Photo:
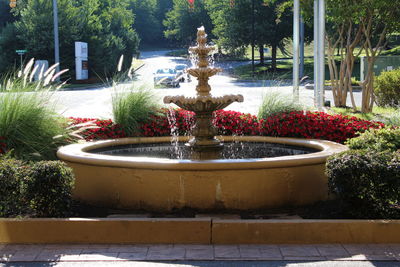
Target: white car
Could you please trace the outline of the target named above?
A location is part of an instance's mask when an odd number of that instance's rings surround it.
[[[164,85],[168,86],[177,87],[179,86],[179,81],[178,77],[177,72],[175,69],[171,68],[161,68],[163,69],[158,69],[154,74],[154,85]]]

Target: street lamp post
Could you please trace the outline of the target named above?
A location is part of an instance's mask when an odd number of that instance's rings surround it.
[[[255,0],[252,0],[252,75],[254,78],[255,72],[255,65],[254,61],[255,47]]]
[[[57,65],[56,70],[58,72],[60,71],[60,67],[59,50],[59,42],[58,23],[58,13],[57,0],[53,0],[53,11],[54,29],[54,49],[55,63],[58,63],[58,67]],[[57,78],[58,80],[60,79],[58,78]]]

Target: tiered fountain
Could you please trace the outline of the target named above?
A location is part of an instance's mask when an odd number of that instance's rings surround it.
[[[196,113],[197,121],[192,137],[179,137],[179,147],[187,149],[183,157],[175,157],[171,137],[127,138],[69,145],[58,150],[58,157],[66,162],[75,171],[75,181],[74,198],[94,205],[127,209],[145,209],[155,211],[167,211],[186,207],[204,210],[239,209],[243,210],[307,204],[327,198],[327,178],[325,174],[325,163],[328,156],[346,149],[345,146],[327,141],[286,138],[277,138],[261,136],[221,136],[219,141],[215,136],[216,131],[212,123],[212,112],[224,108],[236,101],[243,101],[242,95],[228,95],[220,97],[211,97],[208,79],[221,69],[209,67],[207,57],[214,48],[206,45],[206,36],[204,28],[199,28],[197,35],[198,46],[189,49],[198,56],[198,68],[189,69],[190,74],[198,78],[197,95],[193,97],[176,96],[164,98],[164,103],[174,103],[180,107]],[[239,143],[235,150],[241,152],[237,154],[228,149]]]
[[[188,69],[188,73],[198,79],[198,84],[196,88],[197,93],[196,97],[174,96],[168,96],[164,98],[164,103],[168,104],[173,103],[186,110],[193,111],[196,115],[196,124],[193,130],[193,136],[186,145],[191,148],[191,159],[216,159],[221,158],[220,152],[223,147],[220,141],[216,138],[217,130],[213,124],[213,111],[223,109],[235,101],[239,102],[243,102],[243,95],[227,95],[220,97],[213,97],[210,92],[211,88],[208,82],[209,78],[223,70],[219,68],[209,67],[208,58],[209,55],[216,47],[207,45],[207,36],[203,27],[199,27],[197,34],[197,46],[189,48],[189,51],[197,56],[198,60],[198,64],[197,68],[192,68]]]

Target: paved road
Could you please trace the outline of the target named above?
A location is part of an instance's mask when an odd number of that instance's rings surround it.
[[[289,96],[292,94],[292,88],[286,81],[239,81],[229,76],[226,71],[213,77],[212,77],[209,82],[212,87],[212,94],[216,96],[227,94],[242,94],[245,99],[243,103],[234,103],[225,109],[248,113],[257,114],[263,95],[269,92],[278,91]],[[109,88],[98,88],[87,90],[75,90],[55,92],[54,98],[57,106],[57,110],[65,116],[112,118],[112,112],[111,101],[113,89]],[[166,51],[142,52],[142,58],[145,63],[144,67],[139,70],[139,78],[141,82],[135,82],[136,86],[141,83],[146,87],[153,88],[153,72],[158,68],[178,63],[191,64],[186,59],[165,56]],[[155,94],[158,98],[159,103],[162,104],[162,98],[167,95],[195,95],[195,87],[197,82],[194,78],[191,83],[181,83],[180,88],[162,88],[154,89]],[[300,101],[306,106],[313,106],[313,91],[300,86]],[[224,62],[220,63],[216,62],[215,65],[226,69],[232,68],[239,65],[246,64],[246,62]],[[355,92],[356,102],[360,104],[361,92]],[[332,100],[331,91],[326,91],[326,100]]]

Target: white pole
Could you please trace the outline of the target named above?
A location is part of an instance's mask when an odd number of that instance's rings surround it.
[[[318,24],[319,22],[319,0],[314,0],[314,39],[313,37],[314,43],[314,72],[314,105],[319,108],[319,99],[318,95],[319,89],[319,76],[320,78],[319,71],[319,65],[318,56],[319,44],[318,46],[319,40],[318,36],[319,30]]]
[[[318,63],[320,79],[319,80],[320,85],[319,88],[319,96],[318,94],[319,100],[318,99],[319,106],[317,107],[321,110],[324,105],[324,96],[325,74],[325,0],[320,0],[319,5],[319,21],[318,36],[319,40],[318,42],[319,48],[318,53],[319,63]]]
[[[299,37],[300,36],[299,32],[300,28],[299,29],[300,21],[300,5],[299,0],[294,0],[293,17],[293,100],[296,102],[300,101],[299,100],[299,40],[300,42]]]
[[[53,0],[53,12],[54,30],[54,47],[55,63],[60,63],[59,54],[59,42],[58,23],[58,13],[57,0]],[[60,65],[58,65],[56,69],[57,72],[61,71],[60,70]],[[59,79],[60,78],[56,79],[59,80]]]
[[[304,28],[304,21],[302,16],[300,14],[300,65],[299,76],[301,80],[304,76],[304,48],[305,40],[304,35],[305,37]]]

